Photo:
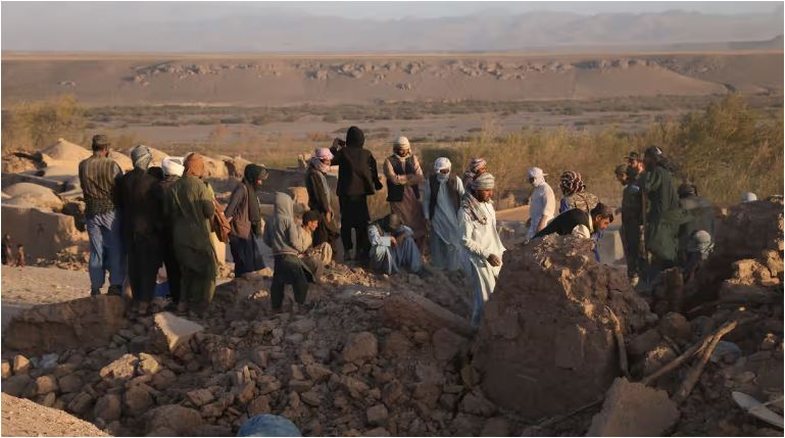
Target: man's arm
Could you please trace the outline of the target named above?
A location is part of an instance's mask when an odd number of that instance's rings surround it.
[[[403,185],[407,184],[408,179],[407,175],[397,175],[395,172],[391,162],[388,157],[384,162],[383,167],[384,173],[386,178],[391,182],[397,185]]]
[[[473,234],[474,228],[473,223],[466,212],[462,212],[460,220],[460,225],[463,231],[462,238],[462,245],[472,254],[482,257],[483,259],[487,259],[491,255],[490,252],[486,251],[473,240]]]
[[[368,228],[368,235],[371,246],[392,247],[392,236],[388,236],[382,235],[379,229],[376,225],[370,225]]]

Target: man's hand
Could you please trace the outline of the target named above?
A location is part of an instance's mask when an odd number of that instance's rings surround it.
[[[398,243],[396,237],[392,236],[390,236],[390,240],[391,244],[392,247],[396,247]]]
[[[501,266],[502,262],[501,258],[494,254],[490,254],[492,255],[488,256],[487,261],[492,265],[490,266],[496,267]]]
[[[330,210],[331,211],[327,211],[325,215],[326,222],[332,222],[334,215],[334,213]]]

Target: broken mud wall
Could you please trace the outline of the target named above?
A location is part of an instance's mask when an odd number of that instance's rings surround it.
[[[3,231],[9,233],[14,244],[20,243],[24,245],[25,251],[28,257],[33,260],[40,258],[48,259],[53,257],[59,252],[65,250],[75,251],[80,249],[86,249],[87,241],[86,233],[79,232],[75,225],[74,217],[58,213],[46,212],[39,209],[9,205],[2,205],[2,217]]]
[[[616,314],[625,332],[638,329],[657,319],[649,310],[648,304],[633,292],[623,270],[598,263],[591,252],[591,241],[553,235],[531,244],[508,251],[504,257],[504,265],[495,292],[488,303],[474,347],[474,366],[480,371],[483,391],[492,401],[532,419],[562,413],[597,400],[620,373],[617,348],[607,306]]]

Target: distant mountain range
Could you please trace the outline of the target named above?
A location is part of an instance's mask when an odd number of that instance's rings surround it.
[[[446,18],[413,18],[390,20],[352,19],[289,13],[275,10],[179,22],[177,16],[140,17],[133,25],[123,25],[113,20],[83,15],[48,17],[42,16],[37,20],[10,20],[3,16],[2,37],[4,51],[111,51],[134,52],[324,52],[511,51],[544,49],[581,51],[585,47],[658,47],[720,43],[723,49],[783,48],[783,10],[781,5],[771,14],[717,15],[679,11],[640,14],[614,13],[588,15],[560,12],[531,12],[514,15],[492,13]]]

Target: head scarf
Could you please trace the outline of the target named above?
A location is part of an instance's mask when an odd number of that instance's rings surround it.
[[[310,167],[323,173],[327,173],[330,168],[330,164],[325,164],[322,160],[333,160],[333,155],[328,148],[319,148],[314,151],[314,154],[309,161],[309,165]]]
[[[568,170],[568,171],[563,172],[561,176],[560,187],[564,196],[570,196],[580,192],[584,191],[586,187],[582,180],[581,174],[576,171],[572,171]]]
[[[528,169],[527,174],[528,178],[532,180],[532,184],[535,188],[545,184],[545,176],[547,176],[540,167],[533,167]]]
[[[364,144],[365,137],[363,131],[359,128],[355,126],[351,126],[348,130],[346,136],[346,143],[347,147],[352,148],[362,148]]]
[[[168,157],[163,159],[162,166],[165,176],[175,176],[182,177],[184,170],[184,166],[180,164],[176,161],[170,157]]]
[[[201,154],[195,153],[190,153],[186,158],[184,164],[184,171],[186,175],[193,176],[199,178],[203,178],[206,174],[204,158]]]
[[[493,175],[486,172],[476,177],[472,182],[472,190],[491,190],[495,188],[495,179]]]
[[[707,231],[703,230],[697,230],[691,237],[688,247],[688,252],[700,252],[702,261],[706,259],[712,251],[714,247],[711,236]]]
[[[261,212],[258,198],[256,190],[259,185],[257,185],[257,181],[266,179],[267,175],[266,168],[252,163],[247,165],[244,170],[244,175],[243,182],[248,190],[249,220],[257,227],[261,222]]]
[[[394,152],[398,153],[400,151],[405,153],[401,156],[408,156],[411,152],[411,148],[410,143],[407,137],[401,136],[395,140],[393,148]]]
[[[152,154],[150,150],[147,146],[143,145],[137,145],[131,152],[131,156],[133,163],[134,168],[142,170],[147,170],[152,160]]]
[[[757,201],[758,199],[756,194],[751,192],[746,192],[742,194],[741,202],[743,203]]]
[[[269,222],[265,228],[264,238],[265,243],[273,250],[274,255],[285,254],[298,254],[298,251],[291,246],[291,236],[289,231],[294,228],[293,204],[293,200],[288,194],[276,191],[274,203],[274,214],[270,224]]]
[[[451,170],[451,163],[449,159],[445,157],[440,157],[435,160],[434,165],[434,170],[436,173],[437,180],[442,182],[447,180],[449,177],[449,171]],[[444,169],[448,170],[448,173],[446,174],[441,173],[441,170],[446,170]]]
[[[464,181],[465,185],[469,185],[476,176],[478,171],[483,168],[487,167],[487,161],[483,158],[473,158],[470,162],[468,167],[464,174]]]

